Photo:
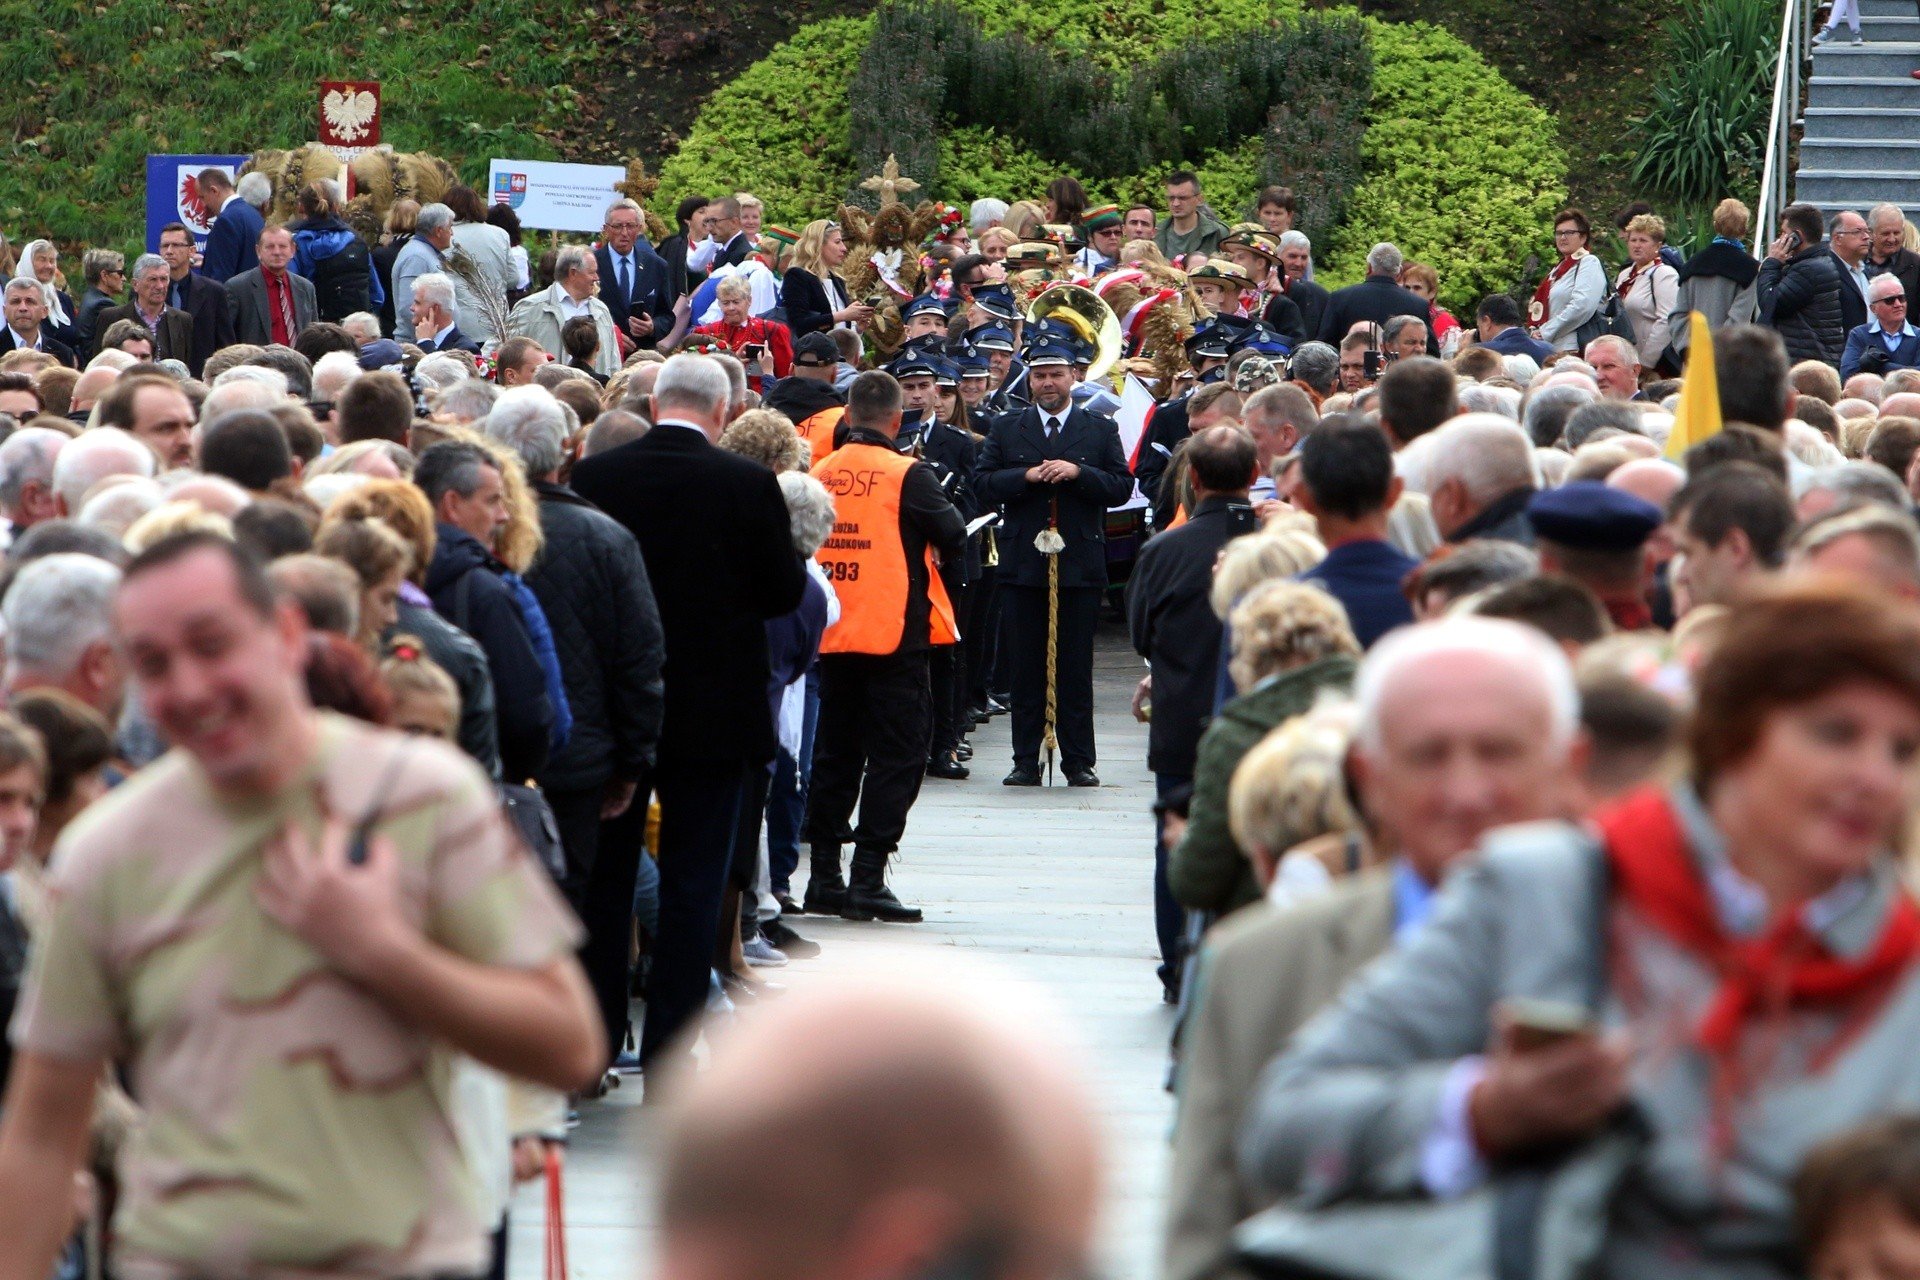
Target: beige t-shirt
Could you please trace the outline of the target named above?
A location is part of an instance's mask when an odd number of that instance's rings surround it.
[[[266,843],[291,819],[317,839],[323,806],[356,822],[377,802],[400,858],[403,908],[433,942],[480,964],[539,968],[577,945],[579,926],[504,819],[489,783],[469,761],[446,747],[324,714],[316,764],[278,796],[237,806],[218,799],[192,757],[174,750],[91,809],[65,834],[53,860],[51,920],[39,937],[11,1035],[17,1048],[63,1059],[106,1055],[124,1064],[146,1121],[122,1154],[115,1269],[130,1280],[241,1276],[441,1276],[482,1271],[485,1232],[474,1173],[462,1158],[449,1105],[452,1050],[390,1013],[264,912],[254,895]]]

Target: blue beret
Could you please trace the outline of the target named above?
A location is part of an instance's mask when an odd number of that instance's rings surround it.
[[[1527,513],[1538,538],[1572,548],[1593,551],[1628,551],[1642,546],[1663,521],[1662,511],[1649,502],[1598,481],[1584,480],[1537,492],[1528,504]]]

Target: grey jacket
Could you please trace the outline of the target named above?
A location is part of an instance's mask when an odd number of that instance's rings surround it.
[[[1724,275],[1695,275],[1680,281],[1672,313],[1674,320],[1670,327],[1669,341],[1674,350],[1684,352],[1691,340],[1690,324],[1685,321],[1689,312],[1698,311],[1705,315],[1711,328],[1716,330],[1730,325],[1750,323],[1755,317],[1757,278],[1743,286]]]
[[[1545,822],[1495,832],[1477,861],[1454,872],[1429,925],[1360,978],[1269,1067],[1249,1109],[1240,1144],[1241,1172],[1250,1184],[1310,1207],[1338,1201],[1422,1195],[1421,1154],[1438,1118],[1444,1080],[1457,1061],[1485,1050],[1496,1004],[1513,996],[1582,1002],[1596,960],[1594,840],[1577,827]],[[1644,995],[1631,1016],[1615,990],[1607,999],[1602,1020],[1629,1033],[1636,1047],[1630,1094],[1653,1134],[1621,1190],[1603,1260],[1606,1277],[1717,1277],[1780,1280],[1797,1274],[1789,1181],[1812,1145],[1877,1115],[1920,1108],[1920,983],[1911,969],[1865,1027],[1817,1071],[1805,1065],[1835,1041],[1849,1010],[1795,1008],[1748,1040],[1779,1035],[1779,1052],[1736,1111],[1733,1149],[1719,1162],[1709,1152],[1709,1064],[1686,1038],[1717,986],[1714,974],[1616,900],[1607,910],[1616,947],[1610,968],[1633,976]],[[1901,882],[1890,858],[1876,867],[1859,898],[1839,908],[1820,936],[1840,956],[1857,956],[1875,940]],[[1695,857],[1717,860],[1720,838],[1689,791],[1675,794]]]

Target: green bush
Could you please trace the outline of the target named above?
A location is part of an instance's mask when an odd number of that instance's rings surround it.
[[[1529,252],[1545,252],[1548,221],[1564,196],[1565,158],[1554,139],[1553,119],[1498,75],[1475,51],[1453,36],[1428,24],[1392,24],[1369,20],[1373,35],[1374,95],[1362,150],[1366,176],[1349,201],[1341,229],[1315,252],[1330,286],[1361,278],[1367,249],[1376,241],[1393,241],[1410,258],[1435,267],[1444,304],[1458,312],[1488,293],[1513,289]]]
[[[1352,191],[1340,229],[1316,242],[1324,276],[1331,285],[1359,279],[1369,244],[1387,238],[1440,274],[1443,302],[1467,309],[1484,293],[1513,287],[1528,252],[1545,252],[1545,227],[1564,194],[1566,166],[1549,116],[1504,80],[1470,47],[1436,27],[1369,22],[1374,90],[1361,143],[1362,180]],[[850,147],[845,91],[872,30],[872,19],[845,19],[812,25],[712,98],[686,144],[663,168],[660,207],[684,194],[737,184],[767,200],[771,219],[792,225],[831,213],[836,199],[859,178]],[[942,198],[1038,198],[1049,179],[1069,170],[1003,133],[978,127],[942,129],[937,139]],[[1215,212],[1230,221],[1250,215],[1249,203],[1262,180],[1264,142],[1258,134],[1200,156],[1196,169]],[[1169,159],[1132,175],[1089,182],[1092,199],[1163,205],[1163,176],[1178,165]],[[1283,6],[1229,0],[1225,17],[1215,11],[1210,31],[1263,23]],[[1121,18],[1094,26],[1104,41],[1115,31],[1162,31],[1163,47],[1180,39],[1180,28],[1132,22],[1129,7],[1153,0],[1113,0]],[[1031,15],[994,10],[982,24],[989,30],[1026,29]],[[1042,0],[1041,14],[1079,8],[1070,0]],[[916,172],[902,160],[906,175],[925,182],[927,171]]]
[[[1698,205],[1717,200],[1727,192],[1752,189],[1761,177],[1778,49],[1779,11],[1769,0],[1701,0],[1661,25],[1662,69],[1655,83],[1653,110],[1636,124],[1641,141],[1632,171],[1633,182],[1669,199]]]
[[[1282,184],[1294,192],[1298,206],[1296,225],[1313,239],[1322,240],[1341,224],[1345,207],[1363,174],[1362,152],[1372,93],[1374,65],[1365,27],[1356,20],[1349,19],[1296,29],[1284,53],[1285,89],[1273,97],[1264,135],[1263,183]]]
[[[0,111],[0,227],[16,242],[45,234],[65,245],[144,246],[144,157],[150,153],[237,153],[309,142],[316,130],[316,79],[350,73],[384,82],[384,140],[402,151],[429,150],[453,162],[470,182],[481,182],[489,157],[554,158],[551,134],[573,114],[575,82],[586,85],[599,60],[591,7],[529,6],[509,0],[384,0],[297,0],[265,7],[239,0],[136,0],[38,5],[8,0],[0,4],[0,65],[6,66],[10,84]]]
[[[794,37],[711,96],[682,146],[660,168],[661,198],[655,210],[669,216],[674,203],[687,194],[752,190],[766,202],[768,220],[797,228],[810,219],[831,215],[855,174],[848,141],[846,87],[874,23],[872,17],[835,19],[804,25]]]

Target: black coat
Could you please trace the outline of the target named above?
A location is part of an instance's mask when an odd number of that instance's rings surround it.
[[[636,535],[645,561],[665,638],[665,705],[659,745],[660,759],[766,762],[775,754],[776,738],[766,691],[770,673],[764,622],[791,612],[800,604],[808,574],[793,543],[786,505],[771,471],[750,460],[715,448],[701,432],[685,426],[662,423],[641,438],[580,461],[572,476],[573,489]]]
[[[50,327],[43,324],[40,333],[40,347],[45,353],[54,357],[61,365],[71,368],[78,368],[75,354],[71,348],[52,337]],[[12,330],[4,322],[0,322],[0,355],[16,349],[16,344]]]
[[[1277,292],[1270,295],[1260,318],[1264,323],[1287,339],[1292,349],[1296,349],[1305,342],[1312,331],[1307,329],[1302,312],[1297,303],[1284,293]]]
[[[1877,264],[1870,260],[1864,265],[1869,278],[1883,274],[1891,274],[1901,281],[1909,299],[1920,299],[1920,255],[1902,247],[1883,263]]]
[[[1428,355],[1438,356],[1439,348],[1433,330],[1430,305],[1423,299],[1400,286],[1388,276],[1370,275],[1359,283],[1332,292],[1323,311],[1317,339],[1336,348],[1355,323],[1364,322],[1382,324],[1396,316],[1405,315],[1417,318],[1427,325]]]
[[[666,261],[643,239],[638,239],[633,249],[634,269],[630,296],[622,296],[612,251],[605,244],[596,250],[600,285],[599,299],[608,307],[615,331],[644,348],[651,348],[673,328],[674,295]],[[655,328],[647,338],[636,339],[628,332],[627,322],[636,311],[654,318]]]
[[[1301,312],[1306,335],[1312,339],[1321,332],[1321,325],[1331,293],[1313,280],[1300,279],[1292,282],[1286,289],[1287,296],[1295,302]]]
[[[393,333],[396,321],[396,301],[394,296],[393,275],[395,260],[407,242],[413,238],[411,233],[402,233],[373,249],[371,256],[372,269],[381,282],[384,292],[383,299],[378,308],[382,334],[389,335]]]
[[[789,330],[795,338],[807,333],[828,331],[834,326],[831,301],[821,278],[802,268],[792,267],[784,275],[781,292],[781,303]],[[840,285],[842,296],[846,296],[845,283],[835,276],[835,280]]]
[[[977,457],[975,488],[983,509],[1002,508],[1005,521],[996,539],[999,550],[998,581],[1007,586],[1045,587],[1049,581],[1047,558],[1034,546],[1034,538],[1049,525],[1057,502],[1057,527],[1066,544],[1060,555],[1059,586],[1105,589],[1108,585],[1105,539],[1106,512],[1130,498],[1133,482],[1114,422],[1075,405],[1067,415],[1063,430],[1051,441],[1045,440],[1040,409],[1032,406],[996,418]],[[1030,482],[1024,473],[1048,459],[1064,459],[1080,465],[1080,475],[1064,484]]]
[[[1153,772],[1192,776],[1199,740],[1213,708],[1221,648],[1222,623],[1212,610],[1209,597],[1217,554],[1229,541],[1258,527],[1250,504],[1212,496],[1200,503],[1186,524],[1148,540],[1137,559],[1127,586],[1127,611],[1131,640],[1137,652],[1151,664],[1153,713],[1149,730],[1148,766]]]
[[[538,775],[545,765],[555,714],[544,675],[513,592],[498,576],[503,567],[478,541],[464,531],[443,522],[437,525],[437,546],[424,585],[437,613],[469,634],[485,652],[495,688],[502,776],[514,784]]]
[[[170,284],[169,303],[188,313],[193,318],[193,338],[188,367],[195,377],[199,376],[207,359],[216,351],[237,341],[235,334],[229,295],[223,286],[199,273],[190,271],[186,277]]]
[[[1842,287],[1839,294],[1842,312],[1842,323],[1847,332],[1868,322],[1869,310],[1863,293],[1857,286],[1849,268],[1836,254],[1834,258]]]
[[[611,780],[636,781],[651,763],[659,736],[663,705],[661,674],[664,640],[643,557],[632,534],[565,487],[535,481],[545,544],[525,577],[546,613],[563,674],[573,725],[567,744],[549,761],[539,780],[548,789],[576,791],[601,787]]]
[[[458,745],[497,781],[501,771],[498,740],[497,705],[486,654],[472,637],[427,608],[402,600],[398,605],[398,618],[389,638],[402,633],[420,639],[429,657],[449,673],[455,684],[461,700],[461,716],[457,734]]]
[[[1842,278],[1840,264],[1823,243],[1803,249],[1783,263],[1770,257],[1760,265],[1756,293],[1758,320],[1779,332],[1791,361],[1822,360],[1837,367],[1843,355],[1847,331],[1841,288],[1853,288],[1851,282]]]
[[[669,290],[675,303],[681,297],[689,294],[705,280],[707,273],[691,270],[686,262],[690,245],[686,233],[681,231],[662,240],[657,250],[667,267]]]
[[[776,381],[763,397],[763,407],[782,413],[797,424],[828,408],[846,405],[845,396],[829,382],[794,375]]]
[[[77,352],[94,352],[98,334],[104,329],[96,323],[99,315],[103,310],[120,305],[119,300],[91,286],[83,295],[74,318],[73,331],[75,339],[74,346]]]

